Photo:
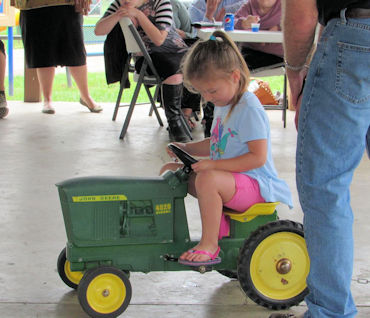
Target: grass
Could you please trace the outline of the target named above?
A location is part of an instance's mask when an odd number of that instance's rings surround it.
[[[96,102],[115,102],[116,100],[119,88],[119,83],[107,85],[104,72],[98,73],[89,73],[88,78],[88,82],[90,94]],[[56,74],[53,86],[53,101],[61,101],[74,102],[79,100],[79,92],[76,84],[72,81],[72,86],[70,89],[67,85],[66,74]],[[14,76],[14,96],[7,96],[7,100],[16,100],[20,101],[24,99],[24,76]],[[269,83],[271,88],[274,93],[278,91],[282,92],[283,88],[283,76],[276,76],[272,77],[262,78]],[[135,83],[131,80],[131,88],[123,92],[122,102],[126,103],[130,102],[135,85]],[[138,100],[138,102],[149,102],[148,98],[144,89],[141,89]],[[8,87],[8,78],[6,78],[6,87]]]

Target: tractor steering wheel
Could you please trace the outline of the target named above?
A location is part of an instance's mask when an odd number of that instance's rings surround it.
[[[186,152],[181,149],[177,146],[171,143],[169,145],[168,143],[168,148],[184,163],[185,167],[190,168],[190,172],[192,170],[191,167],[191,165],[199,161],[197,160],[191,156]]]

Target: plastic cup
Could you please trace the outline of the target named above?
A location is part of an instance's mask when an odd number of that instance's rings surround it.
[[[252,32],[258,32],[260,27],[260,23],[251,23],[251,26]]]

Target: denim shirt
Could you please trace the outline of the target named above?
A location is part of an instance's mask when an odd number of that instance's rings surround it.
[[[206,1],[204,0],[194,0],[192,4],[191,4],[189,8],[189,12],[190,18],[193,23],[198,22],[204,21],[205,22],[214,22],[212,21],[211,21],[205,17],[206,9]],[[228,13],[234,13],[244,4],[245,0],[221,0],[217,10],[216,11],[215,15],[217,15],[222,8],[225,8],[227,14]]]

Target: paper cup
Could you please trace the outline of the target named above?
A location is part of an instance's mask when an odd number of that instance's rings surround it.
[[[251,26],[252,32],[258,32],[260,27],[260,24],[258,23],[251,23]]]

